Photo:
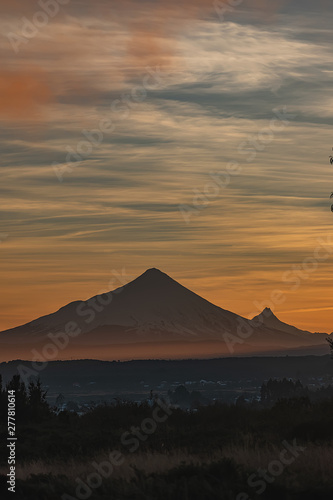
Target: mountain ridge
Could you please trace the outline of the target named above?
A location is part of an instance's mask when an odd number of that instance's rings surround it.
[[[72,329],[81,332],[71,340],[71,348],[75,353],[75,347],[82,350],[92,347],[112,350],[112,346],[130,346],[146,344],[159,346],[169,344],[188,344],[191,352],[195,343],[216,345],[216,349],[232,354],[232,350],[239,352],[251,350],[255,352],[270,349],[274,351],[324,345],[325,334],[313,334],[282,322],[267,307],[251,320],[213,304],[182,285],[166,274],[155,268],[151,268],[130,282],[112,291],[96,295],[84,301],[73,301],[51,314],[42,316],[21,326],[0,332],[0,347],[15,344],[19,347],[31,345],[44,345],[50,338]]]

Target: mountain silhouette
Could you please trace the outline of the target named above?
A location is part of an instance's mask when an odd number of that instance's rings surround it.
[[[147,270],[140,276],[129,283],[110,292],[95,296],[85,301],[75,301],[63,307],[56,312],[39,318],[24,325],[0,333],[0,347],[2,352],[21,353],[44,348],[50,341],[58,345],[59,358],[86,356],[93,352],[95,357],[113,359],[116,353],[127,356],[143,355],[145,346],[147,351],[144,357],[150,356],[179,355],[197,356],[206,354],[248,354],[252,352],[273,352],[309,348],[327,350],[326,334],[313,334],[283,323],[267,308],[251,320],[216,306],[185,287],[158,269],[153,268]]]
[[[287,324],[279,320],[274,314],[270,308],[265,308],[260,315],[255,316],[252,321],[253,323],[261,317],[263,325],[269,328],[273,329],[292,334],[297,336],[301,333],[309,334],[311,332],[298,329],[295,327]]]

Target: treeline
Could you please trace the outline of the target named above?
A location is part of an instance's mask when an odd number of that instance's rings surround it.
[[[333,399],[312,403],[307,398],[282,399],[270,408],[250,406],[217,404],[201,407],[195,412],[172,409],[166,420],[158,424],[154,432],[144,435],[144,422],[152,418],[155,407],[130,403],[113,406],[100,406],[81,417],[67,411],[52,415],[40,423],[21,422],[18,427],[17,454],[21,462],[33,462],[37,459],[44,462],[73,463],[100,461],[109,456],[110,450],[117,450],[130,459],[134,456],[124,444],[124,433],[128,442],[129,435],[144,436],[138,439],[139,445],[137,452],[151,458],[152,463],[158,455],[173,456],[180,452],[194,456],[207,458],[218,455],[228,448],[236,450],[234,458],[206,464],[204,459],[200,464],[177,467],[169,471],[151,474],[136,470],[133,479],[106,479],[98,489],[94,490],[92,498],[127,500],[171,500],[235,500],[242,491],[247,493],[241,499],[277,500],[283,498],[290,500],[325,500],[332,497],[333,488],[309,470],[302,472],[303,476],[295,477],[295,491],[284,482],[289,476],[289,470],[283,477],[283,483],[279,481],[268,484],[265,493],[259,496],[248,486],[248,477],[257,470],[250,464],[245,467],[238,464],[237,454],[247,449],[263,450],[264,457],[268,446],[279,451],[283,440],[308,448],[326,446],[333,440]],[[25,481],[18,481],[19,500],[53,500],[61,498],[65,491],[72,498],[77,498],[75,478],[61,474],[34,474]],[[5,456],[1,455],[1,462],[5,464]],[[306,478],[309,484],[302,488]],[[263,467],[268,466],[263,458]]]
[[[185,449],[195,453],[205,453],[232,444],[241,444],[249,439],[255,442],[259,424],[261,440],[281,442],[282,437],[287,439],[297,437],[304,440],[325,441],[333,438],[333,391],[331,387],[318,390],[309,397],[310,392],[300,382],[268,380],[261,388],[261,401],[246,402],[242,399],[231,405],[219,403],[207,404],[198,401],[199,395],[179,388],[170,395],[175,404],[184,399],[193,398],[196,406],[196,411],[185,410],[171,406],[164,423],[159,423],[148,438],[139,442],[141,451],[173,452],[178,449]],[[16,395],[16,417],[18,444],[18,455],[21,460],[48,459],[52,458],[87,457],[98,452],[122,446],[122,436],[129,433],[147,419],[151,419],[159,403],[154,399],[142,404],[118,401],[115,405],[101,405],[80,416],[74,411],[55,412],[46,402],[46,394],[39,380],[30,383],[28,387],[23,384],[19,376],[15,375],[4,388],[0,376],[0,408],[1,412],[0,433],[0,441],[5,443],[7,436],[7,390],[14,390]],[[6,447],[0,447],[0,463],[6,461]],[[285,436],[280,436],[282,428]]]
[[[333,441],[333,398],[319,399],[315,401],[308,397],[308,391],[300,382],[268,380],[262,387],[262,401],[229,405],[216,402],[208,405],[198,404],[195,412],[166,405],[155,397],[143,404],[119,401],[113,405],[101,405],[81,416],[67,410],[57,413],[48,406],[45,393],[39,380],[32,382],[26,387],[17,375],[4,387],[0,381],[1,415],[7,416],[7,390],[16,390],[17,439],[17,456],[20,463],[32,463],[38,460],[47,463],[91,463],[99,457],[108,456],[111,450],[118,450],[123,456],[134,457],[134,451],[155,459],[156,455],[176,456],[178,452],[198,457],[204,457],[201,464],[178,467],[166,472],[147,474],[143,471],[136,471],[135,477],[131,480],[113,478],[105,481],[93,494],[92,498],[104,499],[115,498],[119,499],[164,500],[232,500],[243,490],[251,499],[258,498],[248,484],[249,474],[254,472],[250,463],[247,470],[237,462],[237,454],[243,450],[262,450],[266,454],[268,442],[271,448],[280,450],[283,440],[309,448],[327,446]],[[61,498],[65,491],[75,499],[75,478],[57,474],[33,474],[25,481],[18,481],[18,500],[51,500]],[[322,478],[312,476],[310,470],[303,473],[309,484],[302,490],[303,478],[297,478],[294,494],[284,483],[275,482],[267,485],[267,490],[259,498],[273,500],[283,498],[290,500],[307,500],[332,498],[333,486],[323,485]],[[205,458],[219,456],[226,449],[236,450],[234,459],[224,459],[214,463],[205,463]],[[170,395],[178,399],[192,397],[196,399],[198,395],[179,389]],[[5,444],[7,436],[6,418],[2,418],[0,426],[0,441]],[[0,450],[0,465],[7,466],[7,451],[4,445]],[[6,476],[0,476],[0,486],[6,484]]]
[[[302,398],[303,399],[307,399],[312,402],[318,401],[324,399],[328,399],[333,398],[333,386],[331,385],[319,388],[314,391],[305,386],[298,380],[294,382],[285,378],[281,380],[271,379],[266,383],[263,383],[260,393],[260,403],[265,406],[271,405],[281,400]]]
[[[14,375],[11,380],[4,387],[1,373],[0,376],[0,413],[2,421],[6,420],[7,415],[8,391],[15,391],[15,420],[18,422],[31,420],[37,422],[39,422],[50,417],[51,411],[46,399],[46,392],[42,388],[41,380],[31,381],[27,387],[21,379],[20,375]]]
[[[186,449],[193,453],[210,453],[231,444],[241,445],[251,439],[255,444],[260,427],[260,440],[280,443],[282,438],[291,439],[296,437],[300,439],[325,442],[333,438],[333,398],[313,401],[302,392],[304,388],[300,383],[291,384],[284,381],[270,381],[263,386],[262,397],[270,401],[268,407],[263,403],[257,402],[228,405],[217,402],[209,405],[199,405],[195,411],[184,410],[171,406],[166,418],[158,424],[152,433],[139,440],[140,450],[144,451],[171,452],[178,449]],[[49,408],[40,381],[32,382],[27,389],[16,375],[5,389],[1,389],[1,414],[6,416],[6,391],[11,389],[15,389],[17,402],[16,413],[17,419],[18,455],[21,460],[26,460],[58,458],[65,459],[90,456],[104,450],[122,447],[124,452],[128,451],[121,440],[125,432],[129,443],[134,429],[140,428],[141,423],[153,418],[154,411],[158,406],[158,401],[152,401],[142,404],[118,402],[114,405],[101,405],[81,416],[67,410],[56,413]],[[3,418],[0,427],[0,439],[5,442],[7,435],[6,419]],[[0,447],[0,461],[6,460],[6,448]],[[285,398],[286,390],[289,397]]]
[[[268,383],[263,383],[260,394],[262,403],[273,403],[281,399],[285,399],[305,397],[309,397],[309,392],[308,387],[304,388],[300,380],[294,382],[285,378],[283,380],[279,380],[269,379]]]
[[[176,405],[187,408],[189,407],[194,409],[201,405],[209,403],[209,399],[203,395],[200,391],[195,390],[190,392],[184,385],[179,385],[174,391],[168,390],[168,397],[171,404]]]
[[[245,392],[238,397],[236,401],[236,405],[246,405],[258,408],[271,406],[281,400],[289,399],[306,398],[313,402],[323,399],[333,398],[333,386],[329,385],[315,390],[310,390],[307,386],[303,386],[299,379],[295,383],[292,379],[283,378],[282,380],[274,379],[269,379],[266,383],[262,383],[259,400],[257,397]],[[197,390],[190,392],[184,385],[180,385],[174,391],[168,390],[168,398],[171,404],[184,408],[196,409],[203,405],[211,404],[211,401],[201,392]]]

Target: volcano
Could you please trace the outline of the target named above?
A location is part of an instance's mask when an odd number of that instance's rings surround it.
[[[328,334],[313,334],[281,322],[270,309],[266,309],[251,320],[216,306],[183,286],[158,269],[151,268],[131,282],[110,292],[95,296],[85,301],[75,301],[63,307],[56,312],[39,318],[26,324],[0,333],[1,357],[3,361],[20,357],[42,359],[63,359],[90,357],[97,359],[116,359],[182,357],[221,356],[235,354],[239,355],[265,353],[283,354],[289,351],[297,354],[312,353],[327,353],[328,347],[326,340]]]

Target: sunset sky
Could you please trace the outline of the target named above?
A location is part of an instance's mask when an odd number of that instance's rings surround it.
[[[247,317],[269,305],[281,320],[312,331],[333,332],[332,280],[333,276],[333,215],[330,210],[333,187],[333,167],[328,163],[333,144],[333,3],[328,1],[229,0],[230,9],[212,0],[54,0],[47,15],[36,0],[2,0],[0,8],[0,78],[1,170],[0,271],[2,276],[0,330],[13,327],[54,311],[70,301],[84,299],[127,282],[154,266],[217,305]],[[283,302],[273,305],[271,297],[277,289],[283,293]]]

